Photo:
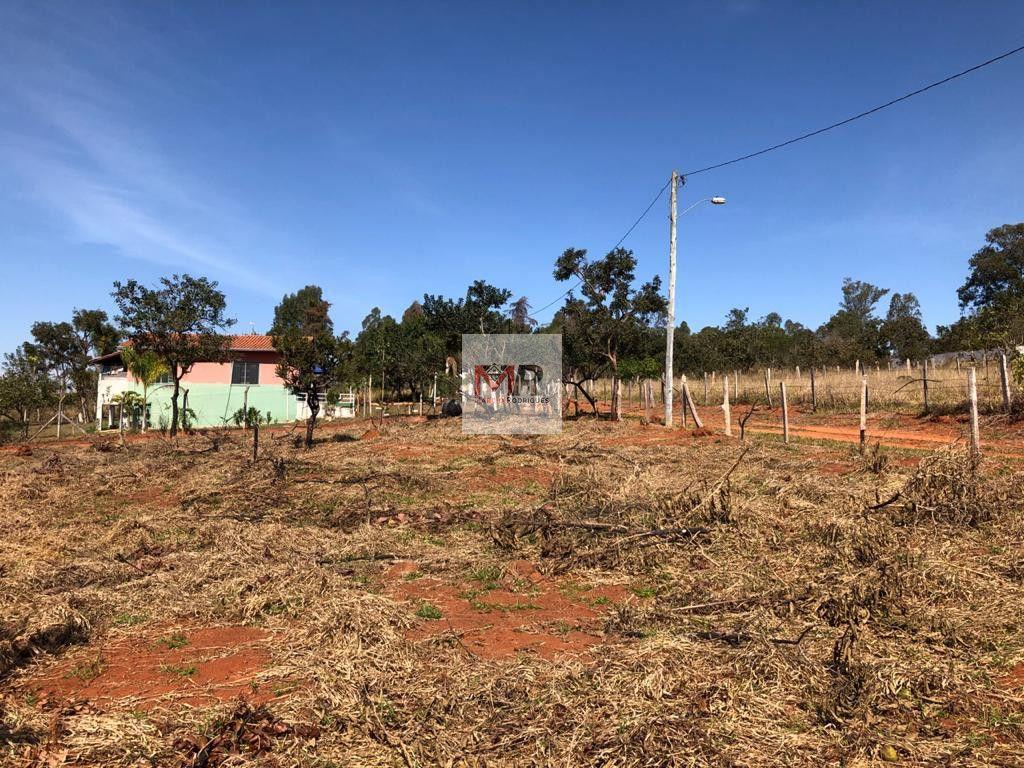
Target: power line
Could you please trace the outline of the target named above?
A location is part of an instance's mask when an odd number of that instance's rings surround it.
[[[622,243],[632,232],[636,227],[646,216],[651,209],[659,200],[671,183],[671,178],[670,181],[666,182],[657,193],[651,202],[634,222],[611,250],[619,247]]]
[[[662,196],[671,182],[671,179],[659,190],[650,203],[610,250],[614,250],[620,246],[645,217]],[[553,300],[539,309],[534,311],[535,315],[540,313],[552,306],[566,296],[585,282],[582,278],[576,284],[572,286]]]
[[[1020,46],[966,69],[917,89],[887,102],[837,122],[779,143],[736,158],[680,174],[684,183],[686,177],[717,169],[757,157],[813,137],[871,115],[889,107],[1024,51],[1024,46]],[[626,231],[611,250],[618,248],[643,220],[662,196],[672,180],[660,188],[650,203]],[[581,279],[577,284],[571,287],[550,302],[533,313],[538,314],[549,308],[584,283]]]
[[[537,315],[549,308],[566,296],[581,285],[583,281],[582,280],[558,296],[553,300],[539,309],[533,311],[532,316]]]
[[[1020,46],[981,63],[937,81],[870,109],[827,126],[785,141],[736,158],[692,171],[682,173],[684,177],[706,172],[744,161],[776,150],[821,134],[868,116],[877,112],[971,73],[1016,54],[1024,51],[1024,46]]]

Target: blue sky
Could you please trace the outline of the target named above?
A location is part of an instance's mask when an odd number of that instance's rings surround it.
[[[375,304],[396,315],[425,292],[458,295],[477,277],[510,289],[539,308],[564,290],[551,279],[554,258],[569,245],[601,254],[614,244],[675,168],[683,171],[732,157],[847,116],[1023,43],[1024,3],[791,3],[748,0],[655,4],[591,3],[45,3],[4,1],[0,7],[0,257],[6,282],[0,350],[13,349],[36,319],[67,319],[73,307],[110,307],[111,282],[132,277],[148,282],[176,270],[219,280],[240,329],[266,330],[280,295],[311,282],[324,286],[338,329],[354,329]],[[727,207],[701,206],[680,220],[678,317],[696,328],[721,321],[730,306],[749,306],[754,318],[773,310],[814,327],[835,311],[844,275],[919,295],[929,327],[957,317],[955,290],[988,228],[1024,219],[1023,54],[835,132],[755,160],[692,178],[682,190],[681,205],[716,193],[730,198]],[[662,200],[626,242],[637,254],[642,279],[667,269],[666,203]]]

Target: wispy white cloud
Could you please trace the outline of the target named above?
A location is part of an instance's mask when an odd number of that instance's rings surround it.
[[[108,245],[124,256],[172,266],[181,270],[197,269],[262,294],[276,296],[280,289],[247,262],[243,244],[258,240],[258,228],[239,206],[189,175],[135,116],[132,99],[143,95],[90,70],[97,62],[77,60],[54,42],[47,46],[31,40],[19,40],[10,26],[0,42],[11,54],[12,65],[0,77],[0,92],[8,102],[0,132],[0,161],[22,184],[21,194],[62,215],[70,225],[70,236],[81,241]],[[174,84],[144,72],[145,97],[156,99],[173,92]],[[84,35],[80,27],[75,29],[76,38]]]

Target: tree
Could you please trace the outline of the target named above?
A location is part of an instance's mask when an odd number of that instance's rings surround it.
[[[41,321],[32,324],[31,331],[33,341],[28,343],[34,357],[54,380],[58,391],[58,408],[62,409],[67,395],[77,389],[76,384],[82,381],[81,372],[88,370],[89,351],[83,349],[71,323]],[[79,391],[79,408],[84,411],[85,403],[85,394]]]
[[[280,356],[276,371],[291,394],[304,397],[310,412],[307,422],[305,444],[307,448],[312,446],[315,426],[320,407],[320,402],[334,383],[341,363],[338,340],[333,336],[333,324],[328,314],[330,305],[322,297],[322,290],[316,286],[308,286],[296,294],[286,295],[275,311],[275,319],[271,332],[273,344]]]
[[[170,372],[167,365],[153,350],[140,351],[130,346],[125,346],[120,353],[126,368],[143,387],[143,392],[141,398],[141,430],[145,432],[148,425],[148,393],[149,387],[158,382],[160,378]]]
[[[28,410],[50,406],[56,401],[55,387],[44,366],[35,354],[32,345],[25,343],[15,352],[4,355],[3,371],[0,375],[0,418],[13,423],[20,423],[24,436],[28,437]]]
[[[842,292],[841,311],[845,311],[856,318],[861,324],[869,324],[875,320],[874,311],[877,303],[890,291],[863,281],[853,280],[848,277],[843,279]]]
[[[362,329],[355,341],[355,355],[358,369],[366,375],[374,377],[382,385],[382,398],[384,394],[384,386],[389,383],[393,386],[392,376],[395,360],[400,343],[400,326],[391,315],[383,315],[377,306],[362,320]]]
[[[984,345],[982,341],[982,335],[977,316],[963,316],[948,326],[939,325],[936,329],[936,337],[935,347],[938,352],[954,352],[978,349]]]
[[[105,311],[98,309],[74,309],[72,316],[72,325],[84,343],[86,348],[92,352],[94,356],[101,356],[114,352],[117,348],[121,338],[118,329],[108,321],[108,316]]]
[[[583,333],[589,337],[589,355],[604,357],[611,369],[613,380],[613,396],[612,411],[615,419],[620,418],[619,377],[618,366],[621,352],[642,338],[644,330],[663,320],[668,303],[660,293],[660,278],[656,276],[635,291],[632,286],[635,276],[636,260],[631,250],[616,248],[597,261],[588,261],[586,249],[568,248],[556,261],[553,277],[560,282],[575,278],[579,280],[583,300],[569,299],[563,309],[566,318],[583,325]]]
[[[455,300],[438,295],[424,295],[422,306],[425,321],[424,329],[440,338],[445,355],[457,356],[461,348],[461,338],[462,334],[501,333],[507,326],[505,315],[500,311],[512,295],[511,291],[495,287],[482,280],[476,280],[468,287],[464,298]]]
[[[888,312],[885,320],[881,327],[881,336],[890,354],[901,360],[906,359],[920,360],[929,353],[930,336],[923,323],[919,302],[913,293],[894,293],[891,298]]]
[[[299,327],[320,329],[325,327],[329,331],[333,330],[333,325],[328,315],[329,303],[324,300],[322,290],[319,286],[308,285],[293,294],[286,294],[280,303],[275,309],[273,324],[269,332],[271,336],[285,329]]]
[[[1004,225],[991,230],[985,236],[986,244],[969,259],[970,274],[957,292],[962,312],[975,319],[977,330],[983,343],[1007,346],[1024,341],[1024,222]]]
[[[141,352],[151,351],[166,364],[173,378],[171,436],[177,435],[179,420],[179,397],[182,378],[198,361],[227,361],[229,339],[221,333],[236,322],[225,314],[226,300],[217,283],[206,278],[175,274],[168,278],[161,278],[157,288],[149,288],[132,279],[125,283],[115,282],[112,295],[119,310],[116,320],[126,333],[134,348]]]
[[[508,315],[511,323],[512,332],[517,333],[530,333],[538,324],[534,318],[530,316],[530,311],[531,307],[527,298],[523,296],[511,304],[508,311]]]
[[[57,384],[61,403],[67,394],[74,392],[79,399],[79,409],[84,419],[91,411],[89,405],[95,402],[97,377],[90,361],[93,356],[102,355],[115,350],[119,339],[118,331],[107,321],[107,314],[101,310],[75,309],[70,322],[56,322],[42,321],[34,323],[31,328],[33,353]]]
[[[825,346],[827,356],[837,362],[849,365],[858,360],[865,363],[886,355],[880,332],[882,322],[875,313],[876,305],[889,291],[866,282],[845,278],[842,287],[843,296],[839,310],[819,331]]]

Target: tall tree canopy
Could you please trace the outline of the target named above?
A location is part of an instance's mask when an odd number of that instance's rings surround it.
[[[101,310],[75,309],[71,321],[56,322],[42,321],[34,323],[31,328],[32,342],[28,342],[32,355],[55,382],[61,397],[65,394],[73,392],[77,395],[81,412],[85,417],[91,410],[90,405],[95,402],[97,375],[90,363],[92,357],[108,353],[115,349],[120,338],[117,329],[109,323],[107,314]]]
[[[969,258],[969,276],[957,291],[962,311],[972,319],[977,328],[976,335],[983,339],[983,343],[1005,345],[1024,343],[1024,222],[1004,225],[991,230],[985,235],[986,244]]]
[[[885,350],[881,335],[882,320],[876,314],[876,305],[889,291],[866,282],[845,278],[842,287],[842,298],[839,311],[830,318],[824,326],[822,335],[827,358],[846,365],[852,365],[859,360],[862,364],[885,356]]]
[[[426,330],[440,338],[445,355],[457,356],[461,349],[461,338],[462,334],[499,333],[507,328],[507,321],[502,309],[512,296],[512,291],[495,287],[482,280],[476,280],[468,288],[464,298],[454,300],[438,295],[424,295],[422,307]]]
[[[898,359],[920,360],[930,352],[930,337],[923,323],[919,301],[913,293],[893,293],[886,318],[881,327],[881,334],[889,352]]]
[[[561,282],[574,278],[579,280],[583,300],[576,300],[571,295],[561,313],[563,324],[582,334],[577,341],[585,360],[601,356],[608,362],[613,378],[613,412],[617,419],[619,412],[618,382],[620,362],[623,352],[643,340],[645,330],[664,321],[668,301],[660,294],[660,278],[656,277],[634,290],[636,260],[631,250],[616,248],[597,261],[589,261],[586,249],[569,248],[555,261],[554,278]]]
[[[530,315],[531,306],[526,296],[522,296],[509,306],[508,313],[512,333],[527,333],[532,331],[539,323]]]
[[[57,396],[55,383],[49,375],[44,363],[39,357],[31,344],[25,343],[13,353],[5,354],[0,379],[0,419],[10,423],[21,423],[23,436],[27,437],[28,419],[28,410],[50,406],[55,402]]]
[[[322,290],[319,286],[308,285],[295,293],[285,295],[279,305],[275,308],[274,319],[270,332],[271,336],[289,329],[303,329],[310,334],[333,332],[333,323],[329,316],[329,303],[324,299]]]
[[[276,371],[290,392],[304,398],[310,413],[307,423],[305,444],[312,447],[314,430],[322,399],[337,380],[342,361],[341,348],[333,333],[333,323],[329,316],[329,303],[323,299],[322,290],[317,286],[307,286],[295,294],[286,295],[275,311],[275,318],[271,333],[273,344],[280,356]]]
[[[227,361],[229,339],[222,333],[236,322],[226,316],[226,300],[217,283],[206,278],[175,274],[170,277],[161,278],[157,287],[149,288],[134,280],[125,283],[115,282],[112,294],[119,311],[116,319],[135,348],[140,351],[153,351],[167,366],[173,378],[171,435],[177,435],[179,420],[179,399],[181,378],[199,361]]]

